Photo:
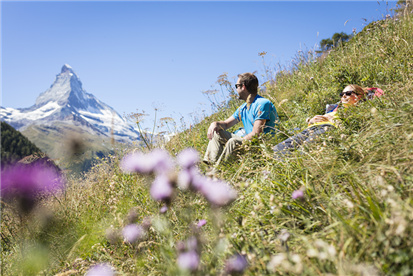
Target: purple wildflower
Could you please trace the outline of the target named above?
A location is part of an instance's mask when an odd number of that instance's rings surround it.
[[[187,169],[192,167],[196,165],[199,161],[199,155],[197,151],[195,149],[191,148],[188,148],[183,150],[178,154],[177,159],[178,164],[184,169]]]
[[[171,184],[169,177],[166,175],[162,174],[157,176],[151,186],[150,191],[152,198],[158,201],[168,201],[172,196],[173,191],[172,182]]]
[[[166,150],[160,149],[159,148],[151,151],[148,157],[150,159],[154,166],[153,170],[158,174],[167,174],[172,170],[174,169],[175,165],[173,160],[169,154]]]
[[[129,224],[123,228],[122,233],[125,241],[131,243],[133,243],[143,238],[145,234],[145,231],[142,226],[135,224]]]
[[[110,265],[103,263],[102,264],[98,264],[92,267],[86,274],[86,276],[113,276],[115,275],[115,271],[114,270]]]
[[[202,187],[205,186],[209,185],[209,183],[213,181],[213,180],[200,174],[197,170],[192,170],[190,173],[191,179],[190,184],[190,188],[195,191],[200,192],[202,191]]]
[[[304,197],[304,192],[301,190],[295,190],[292,194],[292,199],[303,199]]]
[[[205,196],[206,199],[212,204],[218,206],[224,206],[229,204],[237,198],[237,193],[235,189],[234,189],[226,183],[222,181],[215,181],[207,179],[203,179],[204,182],[200,185],[199,190],[201,194]]]
[[[140,152],[136,152],[128,155],[123,158],[120,165],[121,169],[126,172],[135,172],[145,174],[149,174],[154,172],[158,173],[168,173],[174,168],[174,164],[172,159],[168,152],[164,150],[160,149],[156,149],[147,154],[144,154]]]
[[[161,207],[159,212],[162,214],[166,213],[168,209],[169,208],[165,205]]]
[[[153,164],[147,159],[146,155],[140,152],[134,152],[136,153],[129,154],[122,159],[120,165],[121,169],[125,172],[129,172],[130,173],[135,172],[144,174],[148,174],[152,172],[153,170]]]
[[[181,269],[192,271],[198,270],[197,269],[199,265],[199,261],[200,261],[198,253],[194,250],[189,250],[191,251],[184,252],[179,254],[177,261],[178,265]]]
[[[64,189],[64,182],[62,177],[54,167],[39,163],[33,163],[26,165],[20,164],[12,165],[4,169],[1,174],[1,193],[3,198],[8,199],[17,199],[23,212],[29,212],[34,207],[38,195],[48,195]]]
[[[248,265],[248,263],[245,257],[239,254],[236,254],[236,255],[232,257],[226,261],[225,270],[226,273],[230,275],[238,275],[242,274],[247,267]]]
[[[198,181],[202,177],[196,167],[192,167],[190,168],[181,170],[178,175],[177,182],[178,186],[182,189],[185,190],[189,188],[191,188],[195,190],[199,190],[195,187],[197,187],[197,179]]]
[[[197,225],[198,229],[199,228],[205,225],[207,222],[205,219],[203,219],[199,221]]]
[[[177,183],[178,187],[184,190],[188,189],[191,183],[192,179],[192,175],[190,170],[181,170],[178,175],[177,179]]]

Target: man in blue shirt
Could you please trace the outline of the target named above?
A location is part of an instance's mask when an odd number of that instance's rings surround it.
[[[278,120],[278,114],[273,104],[268,100],[258,95],[258,79],[254,74],[250,73],[239,74],[235,87],[240,99],[246,102],[236,110],[233,115],[224,121],[212,122],[208,130],[207,136],[210,141],[203,160],[206,164],[214,164],[218,165],[222,160],[227,160],[244,140],[250,140],[256,135],[263,133],[272,133]],[[241,121],[243,122],[244,129],[235,133],[236,134],[225,131]]]

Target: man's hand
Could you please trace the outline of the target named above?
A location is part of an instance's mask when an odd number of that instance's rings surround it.
[[[212,123],[211,124],[208,129],[207,136],[210,141],[213,138],[214,134],[214,133],[219,131],[218,122],[214,122]]]
[[[208,129],[207,136],[210,141],[213,137],[215,132],[217,132],[220,130],[225,130],[233,126],[239,122],[232,116],[230,117],[224,121],[215,122],[211,123],[210,127]]]

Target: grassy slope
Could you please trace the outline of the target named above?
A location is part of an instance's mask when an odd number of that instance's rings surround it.
[[[218,177],[226,180],[238,189],[239,197],[232,205],[221,210],[211,210],[201,196],[179,191],[171,209],[163,216],[157,215],[160,205],[151,199],[147,189],[148,179],[135,175],[123,175],[117,167],[118,157],[103,160],[82,180],[74,179],[63,197],[45,202],[54,213],[53,218],[42,224],[41,219],[29,218],[17,221],[5,208],[2,223],[2,270],[6,276],[23,271],[25,275],[42,270],[47,275],[66,271],[67,275],[82,275],[93,263],[108,262],[120,273],[136,275],[177,275],[175,243],[195,233],[203,242],[199,275],[217,275],[222,271],[223,259],[238,251],[250,260],[246,275],[286,274],[315,275],[397,275],[413,274],[413,243],[411,239],[413,226],[412,164],[413,102],[411,95],[413,84],[413,17],[375,22],[368,26],[344,47],[336,49],[322,60],[312,60],[311,55],[298,55],[292,72],[284,71],[277,73],[276,82],[267,82],[265,96],[273,100],[283,120],[280,126],[282,133],[270,141],[257,141],[245,145],[246,154],[230,166],[221,166]],[[386,96],[341,113],[344,127],[323,137],[320,142],[300,151],[286,162],[280,163],[272,158],[270,147],[283,139],[294,127],[305,127],[305,118],[323,112],[325,104],[338,101],[338,93],[348,83],[380,87],[386,92]],[[194,147],[202,154],[207,146],[206,129],[211,121],[228,117],[239,103],[231,102],[229,106],[173,139],[166,147],[173,154],[187,147]],[[126,218],[131,209],[135,209],[138,223],[148,216],[155,218],[146,240],[134,246],[119,242],[109,243],[105,235],[106,229],[119,229],[126,224]],[[200,231],[195,231],[187,225],[206,217],[209,223]],[[292,191],[302,188],[305,192],[305,200],[291,200]],[[33,256],[32,252],[42,252],[48,258],[43,267]],[[279,235],[284,228],[291,234],[286,244],[282,242]],[[202,164],[201,170],[208,172]]]

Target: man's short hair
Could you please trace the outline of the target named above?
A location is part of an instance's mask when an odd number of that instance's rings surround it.
[[[240,83],[245,85],[249,93],[253,94],[257,94],[258,90],[258,87],[259,83],[257,78],[254,74],[250,73],[247,72],[247,73],[240,74],[238,75]]]

